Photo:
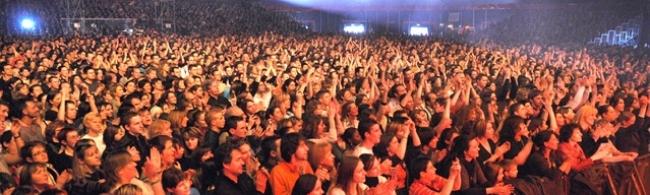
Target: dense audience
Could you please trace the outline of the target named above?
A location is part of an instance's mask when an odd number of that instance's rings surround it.
[[[649,123],[648,57],[644,51],[612,48],[593,48],[567,49],[529,45],[505,47],[491,42],[471,44],[429,39],[410,39],[402,37],[287,36],[267,33],[257,36],[211,36],[202,38],[164,35],[56,38],[36,40],[11,39],[3,44],[0,62],[2,68],[0,114],[2,153],[0,171],[16,181],[2,189],[17,192],[65,192],[75,194],[123,193],[162,194],[412,194],[545,194],[549,192],[562,194],[611,193],[634,182],[629,167],[648,153]]]

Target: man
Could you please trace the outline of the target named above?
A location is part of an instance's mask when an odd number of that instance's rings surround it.
[[[241,151],[234,146],[228,143],[227,143],[219,146],[219,147],[215,153],[215,163],[221,172],[215,190],[215,194],[260,194],[255,189],[253,182],[247,182],[253,180],[240,180],[240,176],[244,176],[244,160]]]
[[[411,175],[413,176],[414,180],[409,189],[409,194],[414,195],[443,194],[450,194],[454,190],[459,190],[461,182],[460,173],[461,168],[459,162],[454,162],[450,168],[450,172],[448,180],[436,174],[436,169],[433,165],[430,159],[426,157],[420,157],[411,162]]]
[[[125,147],[135,147],[139,151],[140,155],[142,164],[148,155],[149,154],[145,154],[150,150],[147,144],[146,139],[143,134],[145,130],[142,121],[142,119],[137,113],[129,112],[122,117],[121,124],[122,127],[126,132],[123,139],[125,139]],[[128,148],[120,148],[125,150]]]
[[[281,138],[280,150],[283,161],[281,162],[272,169],[270,176],[270,181],[274,195],[290,195],[296,182],[301,175],[306,174],[311,174],[314,172],[307,162],[308,152],[309,149],[305,142],[304,138],[299,133],[290,133]]]
[[[378,123],[372,120],[360,121],[359,125],[358,132],[363,140],[353,151],[353,155],[358,157],[363,154],[373,154],[373,147],[380,142],[382,134],[382,130]]]
[[[53,164],[55,169],[59,172],[62,172],[67,169],[71,169],[72,167],[74,151],[75,146],[80,137],[79,133],[76,129],[69,127],[64,127],[56,136],[60,142],[62,147],[54,157],[56,163]]]
[[[230,139],[245,139],[247,135],[247,125],[243,118],[238,116],[232,116],[227,118],[225,128],[223,128],[227,131],[222,131],[222,132],[219,137],[218,141],[219,145],[224,143]]]
[[[40,126],[35,123],[35,119],[39,116],[40,112],[36,102],[28,99],[24,99],[22,100],[18,100],[15,106],[12,110],[15,119],[19,119],[16,121],[19,126],[19,131],[23,139],[26,143],[34,141],[45,141],[45,136],[44,138],[43,132]]]

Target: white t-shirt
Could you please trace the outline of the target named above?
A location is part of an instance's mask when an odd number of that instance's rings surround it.
[[[82,135],[81,139],[90,139],[94,141],[99,151],[99,155],[101,156],[106,148],[106,144],[104,142],[103,138],[103,134],[97,134],[99,135],[95,137],[91,137],[91,136],[87,134],[83,136]]]
[[[356,146],[352,154],[357,157],[358,157],[363,154],[369,154],[374,155],[373,151],[371,150],[373,149],[369,149],[364,147],[360,145]]]

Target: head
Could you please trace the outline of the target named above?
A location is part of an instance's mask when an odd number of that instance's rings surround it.
[[[309,149],[305,142],[305,140],[300,134],[296,133],[288,133],[281,139],[280,150],[282,159],[288,162],[293,163],[308,160],[308,155]]]
[[[592,126],[595,122],[597,113],[597,109],[594,107],[589,105],[585,105],[580,108],[576,114],[575,121],[578,124]]]
[[[184,173],[179,169],[175,167],[171,167],[163,171],[162,178],[162,182],[163,188],[168,194],[177,195],[190,195],[190,188],[192,183],[191,179],[185,177]]]
[[[29,163],[24,166],[20,173],[20,182],[19,180],[20,185],[28,185],[37,188],[42,189],[50,184],[49,176],[50,176],[45,163]]]
[[[364,120],[359,123],[358,130],[359,134],[363,140],[363,142],[365,142],[375,144],[379,143],[381,138],[382,132],[381,128],[379,124],[373,120]]]
[[[316,143],[312,145],[309,149],[309,154],[308,159],[311,166],[313,170],[315,170],[319,167],[333,168],[335,165],[335,157],[332,152],[332,146],[330,143],[322,142],[320,143]]]
[[[244,172],[244,165],[245,163],[241,153],[238,148],[231,144],[223,144],[218,147],[214,157],[215,163],[223,175],[232,176],[236,177],[240,175]]]
[[[121,119],[121,123],[120,123],[125,130],[132,134],[136,135],[140,135],[144,133],[144,126],[142,122],[142,118],[136,113],[132,112],[127,112]]]
[[[432,182],[434,180],[439,177],[436,173],[436,169],[435,167],[429,158],[423,157],[419,157],[414,160],[411,164],[411,170],[410,174],[415,180],[419,180],[428,183]]]
[[[103,162],[103,166],[102,166],[106,181],[109,186],[113,186],[117,184],[124,184],[130,182],[134,178],[138,177],[138,171],[136,168],[137,164],[133,161],[131,156],[127,151],[113,153],[107,156]]]
[[[73,177],[77,179],[82,179],[86,177],[93,172],[100,169],[101,164],[101,157],[98,148],[94,144],[94,142],[90,141],[80,141],[75,147],[74,155],[73,160]]]
[[[48,154],[46,149],[46,145],[44,142],[38,141],[34,141],[27,143],[21,150],[20,155],[23,160],[28,163],[48,163],[49,161]]]
[[[337,177],[335,186],[340,187],[346,191],[352,187],[356,187],[359,184],[365,182],[366,175],[366,171],[364,170],[364,166],[358,157],[350,156],[345,156],[342,160],[340,165],[338,169],[338,173],[339,173]]]
[[[576,124],[570,124],[563,126],[560,130],[559,141],[563,143],[578,143],[582,141],[582,133],[579,126]]]
[[[242,117],[234,116],[232,116],[227,118],[225,129],[227,129],[231,136],[232,136],[237,139],[242,139],[246,137],[248,132],[247,126],[246,123]]]
[[[315,175],[309,174],[304,174],[306,175],[301,175],[296,182],[291,195],[321,195],[325,193],[322,189],[322,183]]]

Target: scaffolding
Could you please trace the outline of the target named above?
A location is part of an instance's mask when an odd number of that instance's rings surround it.
[[[150,2],[154,4],[153,6],[155,13],[154,23],[159,31],[165,33],[176,33],[176,0],[155,0]]]

